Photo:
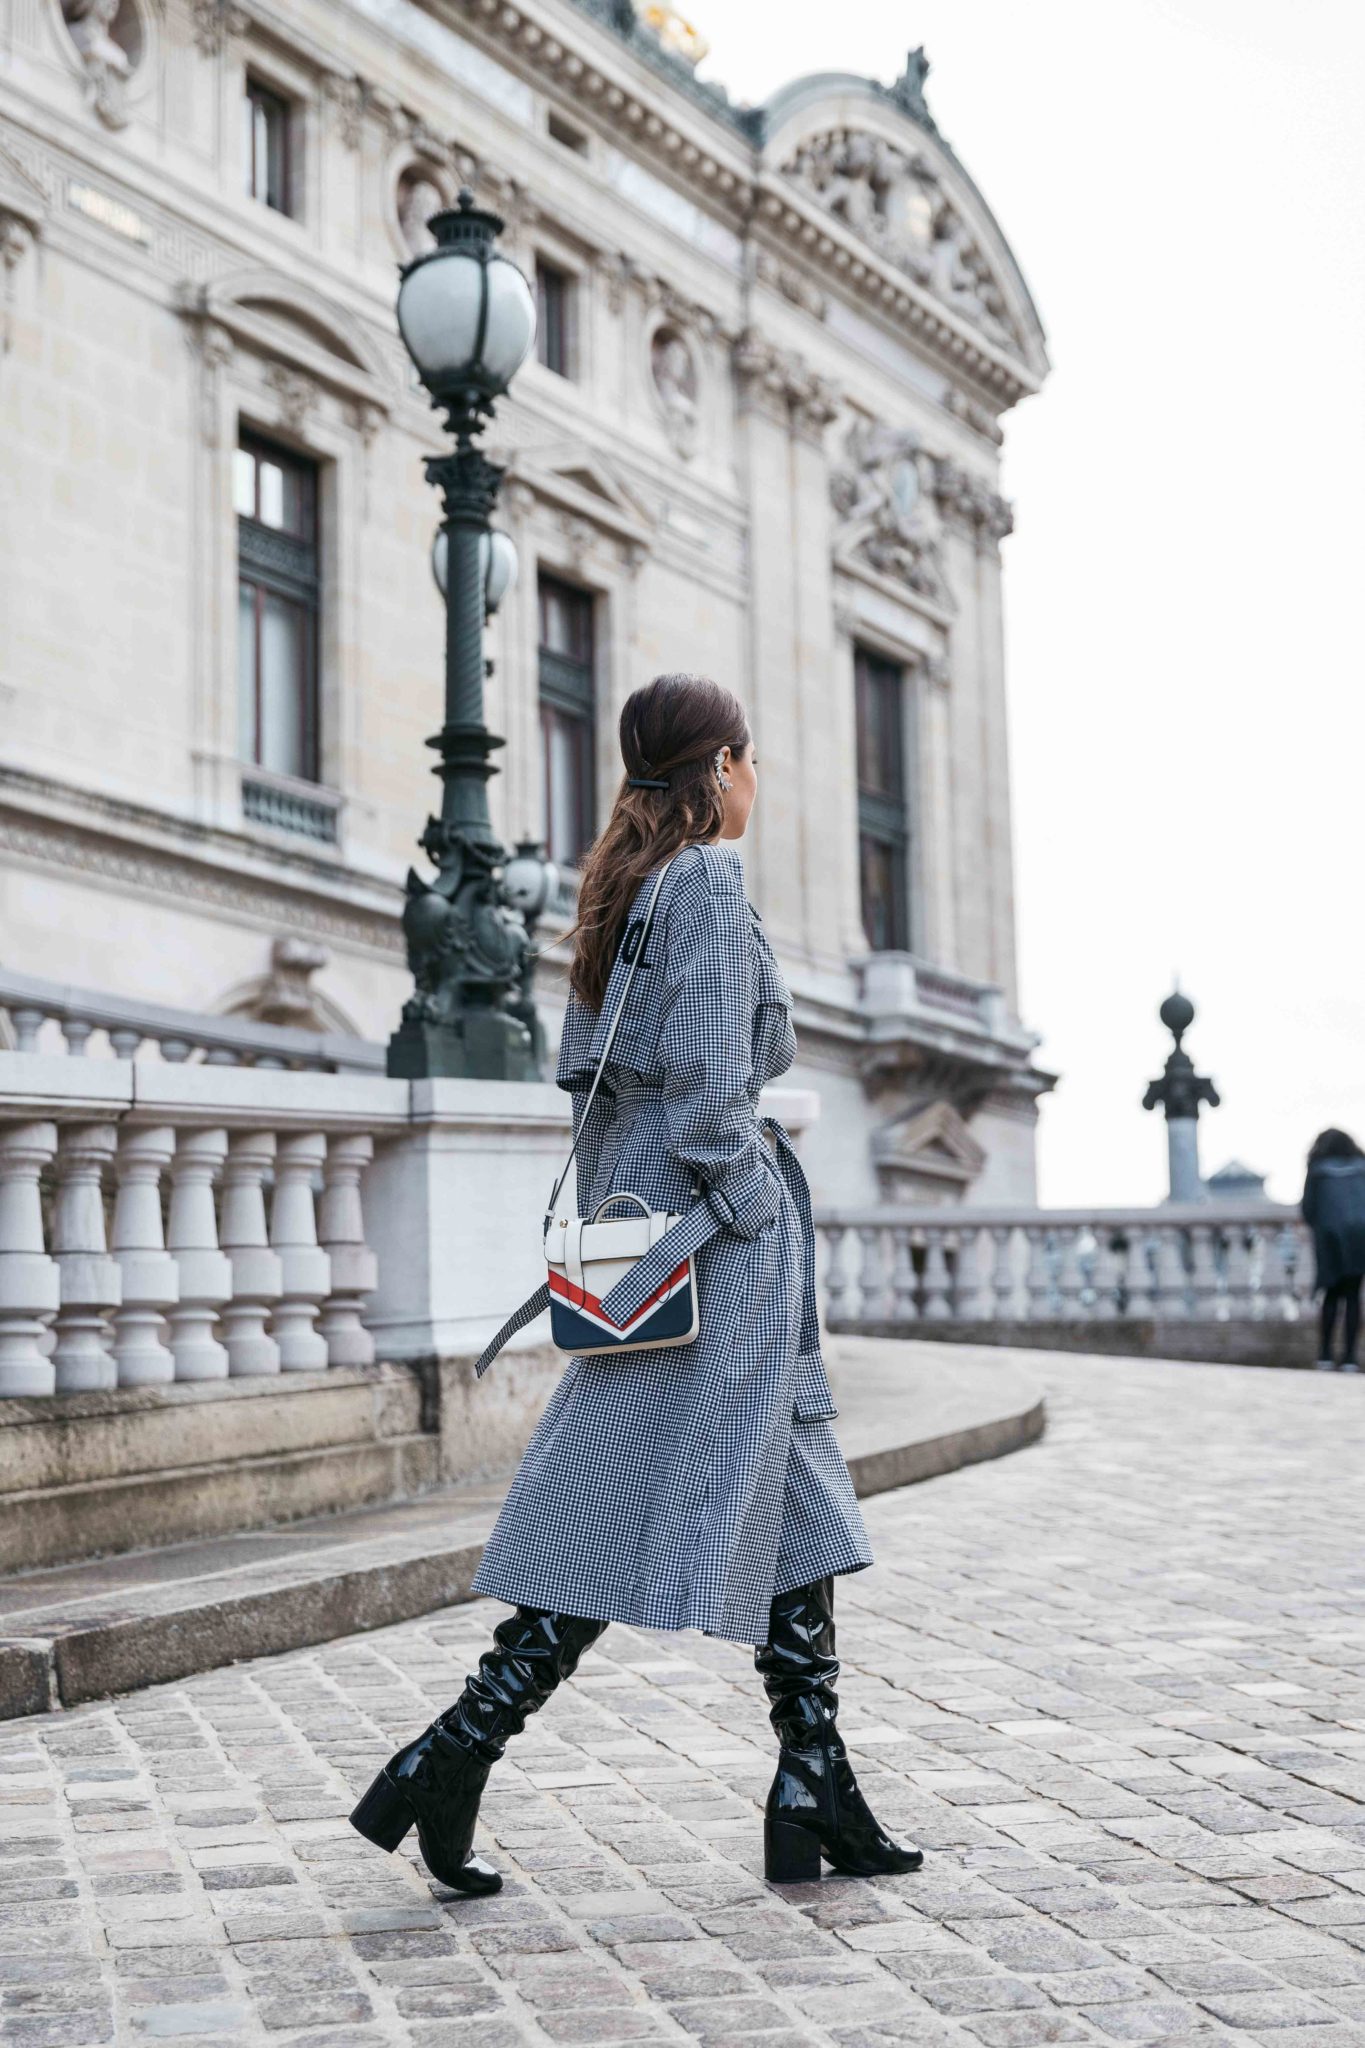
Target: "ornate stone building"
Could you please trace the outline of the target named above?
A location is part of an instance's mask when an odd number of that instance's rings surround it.
[[[824,1098],[806,1150],[819,1196],[1031,1198],[1037,1072],[1017,1012],[999,553],[1012,519],[996,483],[1003,414],[1046,374],[1042,329],[1011,250],[926,106],[920,53],[891,88],[842,74],[801,79],[753,109],[698,81],[666,11],[650,26],[613,0],[0,0],[0,733],[0,968],[148,1001],[386,1038],[407,988],[397,913],[430,792],[423,741],[439,719],[442,620],[427,561],[437,510],[419,459],[441,441],[395,333],[395,266],[424,244],[426,218],[467,181],[507,219],[504,245],[538,283],[539,351],[500,410],[491,450],[509,465],[500,516],[518,545],[522,576],[491,631],[490,725],[508,738],[493,811],[507,838],[545,836],[567,866],[601,820],[615,785],[614,721],[628,690],[663,667],[710,670],[746,698],[757,741],[763,792],[745,852],[749,881],[797,996],[802,1080]],[[564,985],[550,958],[542,992],[551,1019]]]

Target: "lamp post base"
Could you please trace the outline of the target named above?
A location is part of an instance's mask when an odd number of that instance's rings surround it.
[[[389,1077],[406,1079],[449,1078],[501,1081],[537,1081],[542,1078],[533,1036],[522,1021],[501,1011],[480,1008],[465,1010],[458,1023],[405,1020],[389,1041],[386,1068]]]

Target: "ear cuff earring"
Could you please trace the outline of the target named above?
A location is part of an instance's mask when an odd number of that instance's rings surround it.
[[[724,749],[720,748],[716,752],[713,765],[715,774],[722,791],[729,791],[733,786],[732,780],[723,770]]]

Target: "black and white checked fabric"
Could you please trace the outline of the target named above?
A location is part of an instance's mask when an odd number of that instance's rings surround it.
[[[795,1058],[788,989],[745,890],[739,852],[724,843],[691,848],[675,858],[577,1157],[582,1214],[615,1190],[636,1192],[654,1209],[692,1210],[699,1175],[723,1224],[696,1252],[701,1331],[690,1346],[571,1360],[528,1448],[485,1552],[473,1590],[513,1603],[665,1630],[690,1626],[747,1644],[764,1642],[773,1594],[872,1561],[853,1489],[828,1420],[835,1412],[819,1355],[813,1308],[814,1248],[804,1178],[784,1134],[770,1146],[754,1107],[760,1090]],[[570,998],[556,1077],[573,1095],[577,1127],[595,1063],[595,1038],[612,1012],[619,981],[597,1015]],[[656,1285],[643,1262],[603,1303],[620,1320]],[[631,914],[642,911],[648,879]]]

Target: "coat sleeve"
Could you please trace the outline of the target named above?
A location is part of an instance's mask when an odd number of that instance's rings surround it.
[[[704,887],[668,931],[664,970],[664,1014],[658,1050],[665,1077],[665,1106],[670,1152],[703,1182],[706,1199],[724,1228],[751,1239],[776,1217],[781,1191],[764,1158],[764,1143],[748,1092],[752,1074],[752,942],[750,912],[742,891],[725,885]]]
[[[1310,1171],[1307,1176],[1301,1204],[1301,1214],[1310,1227],[1315,1223],[1317,1204],[1317,1176]]]

